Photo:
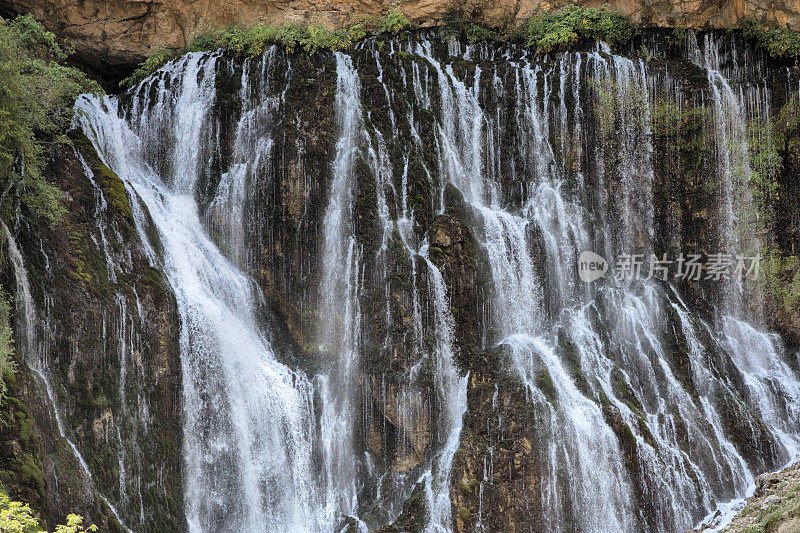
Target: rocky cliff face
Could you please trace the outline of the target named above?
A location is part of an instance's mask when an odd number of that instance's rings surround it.
[[[252,24],[259,21],[278,24],[293,21],[340,27],[356,21],[359,14],[383,15],[393,5],[422,27],[438,25],[446,11],[455,9],[468,19],[495,27],[508,29],[522,23],[533,13],[563,6],[567,2],[540,0],[441,0],[402,0],[396,3],[385,0],[316,1],[312,0],[271,1],[237,0],[194,1],[190,0],[55,0],[5,0],[0,7],[0,14],[30,13],[58,36],[73,46],[80,61],[104,73],[117,74],[120,68],[135,65],[160,48],[182,48],[198,28],[220,29],[232,24]],[[735,27],[742,17],[748,16],[796,29],[800,27],[800,8],[793,0],[722,0],[716,1],[612,0],[609,4],[641,23],[669,27],[714,28]],[[601,5],[600,1],[581,1],[575,3],[590,6]]]
[[[710,509],[745,490],[749,476],[783,465],[800,433],[796,420],[797,316],[772,294],[746,300],[760,329],[724,315],[749,316],[728,303],[720,284],[701,281],[602,286],[594,292],[577,281],[574,262],[579,251],[712,254],[738,231],[789,256],[800,248],[797,214],[799,72],[720,32],[676,36],[652,30],[617,56],[600,47],[543,56],[510,45],[450,43],[420,35],[368,40],[351,54],[292,54],[273,46],[262,56],[245,59],[221,52],[197,53],[177,61],[115,100],[83,100],[82,126],[109,163],[151,195],[131,194],[82,135],[52,154],[48,173],[67,194],[68,217],[59,228],[41,227],[23,214],[9,231],[20,257],[4,248],[0,281],[16,298],[15,331],[30,370],[22,372],[0,429],[0,480],[52,518],[73,509],[113,531],[119,520],[136,531],[183,530],[189,508],[208,529],[243,524],[297,525],[295,512],[332,530],[360,530],[355,518],[381,531],[419,531],[432,522],[457,530],[670,531],[692,525]],[[83,4],[62,9],[86,22],[60,28],[102,68],[125,64],[162,45],[180,46],[202,20],[165,3]],[[264,8],[275,21],[312,7],[230,3],[207,22],[253,21]],[[725,24],[737,6],[690,5],[687,19],[648,14],[658,24]],[[221,364],[249,351],[288,373],[277,382],[248,381],[259,368],[235,366],[220,380]],[[290,418],[280,396],[263,411],[248,411],[251,392],[302,390],[303,417]],[[537,5],[461,6],[473,17],[500,25],[524,19]],[[241,345],[240,309],[221,316],[233,287],[236,306],[256,294],[245,318],[259,344]],[[758,225],[731,206],[767,185]],[[422,23],[433,23],[447,6],[399,4]],[[327,10],[330,24],[342,24],[350,13],[377,11],[387,6],[365,5]],[[209,314],[199,321],[187,292],[212,295]],[[199,272],[185,287],[165,281],[165,257],[172,257],[171,279]],[[185,236],[202,235],[202,245],[174,261]],[[236,333],[227,352],[215,327]],[[205,253],[217,262],[201,269],[190,260]],[[290,452],[275,463],[261,463],[284,445]],[[315,515],[322,500],[335,510],[332,517]],[[17,282],[23,260],[30,291]],[[193,458],[182,443],[205,445]],[[342,352],[350,353],[344,372],[336,373]],[[741,12],[759,15],[758,6],[742,5]],[[619,6],[642,16],[643,6]],[[45,9],[20,2],[17,9]]]
[[[753,495],[746,501],[746,505],[728,526],[722,529],[722,533],[745,533],[749,531],[767,530],[777,533],[790,533],[800,530],[800,465],[797,464],[780,472],[760,476],[756,481],[756,487]]]
[[[320,463],[354,457],[352,473],[358,506],[336,503],[374,529],[418,531],[429,522],[451,523],[454,530],[549,530],[670,531],[692,525],[714,505],[743,491],[749,475],[781,466],[791,453],[774,428],[792,442],[797,432],[790,387],[797,360],[789,310],[769,297],[761,326],[780,329],[789,345],[723,314],[736,313],[720,284],[703,281],[623,287],[610,284],[588,296],[574,274],[574,258],[583,246],[618,254],[629,248],[663,254],[715,252],[738,230],[791,254],[798,244],[798,229],[779,225],[795,209],[782,191],[794,190],[796,123],[778,141],[771,117],[783,117],[796,106],[797,69],[775,64],[736,38],[710,32],[680,40],[650,31],[620,56],[597,49],[542,56],[507,45],[447,43],[421,35],[370,40],[352,54],[291,54],[273,47],[263,56],[244,59],[220,53],[197,53],[171,65],[118,99],[119,108],[89,108],[94,133],[122,121],[134,131],[127,144],[101,135],[94,139],[114,158],[148,162],[147,178],[169,190],[191,183],[200,223],[222,253],[258,284],[258,315],[278,360],[296,370],[293,384],[314,375],[319,450],[310,449]],[[777,213],[770,227],[738,227],[727,199],[750,185],[738,180],[767,157],[783,161],[765,210]],[[213,509],[202,516],[208,524],[259,519],[243,511],[232,518],[194,493],[187,505]],[[336,436],[325,432],[330,400],[348,405],[352,415],[337,419]],[[763,386],[757,367],[765,360],[784,376]],[[355,353],[344,378],[329,370],[343,352]],[[193,385],[214,399],[226,395],[200,374]],[[325,276],[330,271],[347,282],[335,301],[326,300],[326,289],[342,289]],[[331,486],[306,485],[307,496],[330,497]],[[339,530],[342,518],[318,517],[313,509],[306,516]],[[771,153],[753,152],[730,139],[746,139]],[[250,495],[258,492],[233,479],[226,487]],[[332,398],[319,381],[340,379]],[[275,524],[286,524],[278,506],[269,506]],[[228,458],[226,471],[239,469],[237,458]],[[293,453],[300,457],[306,448],[294,440]],[[198,147],[187,161],[184,146]]]
[[[25,212],[3,237],[0,279],[15,300],[14,326],[19,371],[11,394],[17,399],[8,404],[0,436],[5,450],[0,478],[13,497],[29,501],[51,527],[72,510],[107,531],[140,530],[171,530],[183,523],[182,490],[181,371],[178,348],[179,322],[172,293],[133,225],[132,209],[136,209],[136,199],[130,199],[121,180],[102,163],[86,138],[73,132],[73,146],[53,145],[45,172],[66,195],[67,214],[55,228],[37,222]]]

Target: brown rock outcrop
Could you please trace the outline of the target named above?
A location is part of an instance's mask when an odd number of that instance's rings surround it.
[[[52,0],[3,0],[0,4],[0,14],[8,15],[30,13],[51,31],[74,47],[79,60],[102,72],[113,72],[136,63],[160,48],[181,48],[198,28],[221,28],[231,24],[250,24],[260,21],[279,24],[288,21],[323,24],[330,27],[341,27],[351,22],[356,14],[385,14],[394,2],[386,0]],[[748,16],[800,29],[800,2],[794,0],[611,0],[610,5],[638,21],[659,26],[733,28],[741,17]],[[468,18],[496,27],[507,28],[520,23],[536,12],[564,5],[566,0],[400,0],[397,4],[398,9],[422,26],[435,26],[447,10],[457,9]],[[604,2],[598,0],[576,0],[578,4],[598,6]]]

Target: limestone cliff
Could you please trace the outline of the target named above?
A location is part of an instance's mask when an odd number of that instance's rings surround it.
[[[332,27],[343,27],[362,14],[385,14],[394,3],[389,0],[279,0],[275,1],[237,0],[3,0],[0,4],[0,15],[30,13],[50,30],[76,48],[78,60],[104,73],[112,73],[138,62],[160,48],[181,48],[199,27],[221,28],[231,24],[250,24],[260,21],[279,24],[288,21],[323,24]],[[662,27],[722,28],[735,26],[740,18],[747,16],[795,29],[800,28],[800,4],[794,0],[611,0],[610,5],[628,15],[635,21]],[[565,0],[402,0],[396,3],[399,10],[422,26],[437,26],[446,11],[456,9],[466,17],[494,27],[509,28],[522,22],[534,13],[566,4]],[[576,4],[596,6],[604,2],[596,0],[578,0]]]

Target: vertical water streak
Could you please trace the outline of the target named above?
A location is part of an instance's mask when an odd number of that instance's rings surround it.
[[[355,464],[353,415],[357,412],[355,391],[357,382],[361,311],[359,303],[360,251],[354,230],[352,213],[357,162],[359,157],[364,157],[364,134],[359,79],[350,57],[337,52],[336,57],[337,78],[335,113],[339,136],[337,142],[328,204],[323,221],[320,299],[320,338],[323,354],[329,354],[323,375],[319,376],[321,391],[326,400],[323,409],[321,423],[321,437],[326,459],[326,505],[329,514],[340,512],[351,514],[356,508]]]
[[[454,321],[447,298],[445,285],[440,270],[426,257],[426,250],[422,250],[428,269],[428,277],[432,286],[433,293],[434,323],[437,334],[435,360],[435,381],[439,397],[443,410],[439,418],[439,427],[447,435],[442,448],[439,452],[430,471],[426,474],[428,481],[426,489],[429,517],[426,532],[443,532],[452,531],[451,512],[452,503],[450,498],[451,470],[454,456],[459,447],[464,415],[467,409],[467,388],[468,376],[460,376],[454,362]]]

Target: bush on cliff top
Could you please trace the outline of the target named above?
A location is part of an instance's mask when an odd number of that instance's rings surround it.
[[[569,5],[559,10],[533,15],[521,29],[521,36],[527,45],[536,47],[537,51],[544,53],[560,49],[568,49],[582,38],[606,41],[612,47],[623,45],[632,39],[635,34],[635,29],[629,18],[619,12],[603,6],[599,9]]]
[[[8,214],[19,201],[34,214],[52,222],[58,221],[64,209],[60,204],[61,192],[40,174],[44,164],[44,151],[47,145],[54,142],[67,142],[62,136],[71,123],[75,98],[83,92],[100,92],[100,87],[78,70],[61,64],[69,52],[59,47],[53,34],[47,31],[30,16],[20,16],[10,22],[0,19],[0,179],[0,214]]]
[[[800,32],[794,31],[787,29],[773,28],[769,28],[751,18],[744,18],[740,24],[744,36],[749,39],[755,40],[757,44],[767,50],[771,57],[781,59],[797,59],[800,55]]]
[[[344,29],[332,30],[320,25],[306,26],[290,23],[279,26],[258,24],[251,27],[231,26],[223,30],[213,31],[201,28],[186,47],[181,51],[164,50],[158,51],[141,64],[131,75],[120,83],[121,87],[132,88],[171,60],[185,53],[221,49],[244,55],[260,55],[271,45],[280,45],[291,51],[301,49],[311,53],[321,50],[346,50],[368,35],[387,34],[395,35],[415,28],[414,24],[393,6],[383,18],[366,15],[354,16],[355,23]],[[604,6],[598,9],[570,5],[558,10],[534,15],[512,36],[543,53],[558,49],[568,49],[582,38],[602,40],[613,46],[619,46],[628,42],[635,35],[635,29],[629,18]],[[502,39],[497,31],[474,22],[464,21],[456,10],[449,10],[443,17],[442,33],[445,37],[464,38],[471,43]]]
[[[466,39],[469,43],[498,40],[500,36],[498,32],[492,29],[477,23],[465,21],[457,10],[451,9],[444,13],[442,19],[443,26],[442,31],[442,35],[446,38],[453,38],[457,39],[462,38]]]

